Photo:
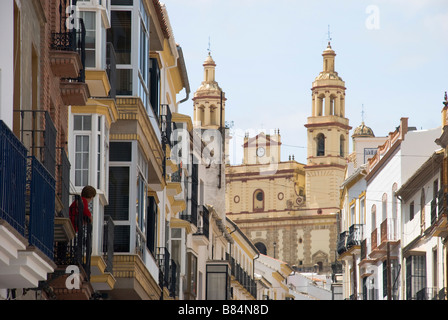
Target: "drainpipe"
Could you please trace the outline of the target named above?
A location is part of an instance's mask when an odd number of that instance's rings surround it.
[[[189,99],[190,89],[185,63],[183,54],[182,49],[180,46],[177,46],[178,54],[179,66],[182,72],[182,77],[184,81],[184,84],[186,92],[186,96],[184,99],[180,100],[178,104],[181,104],[185,102]],[[177,61],[176,59],[176,63],[177,65]]]

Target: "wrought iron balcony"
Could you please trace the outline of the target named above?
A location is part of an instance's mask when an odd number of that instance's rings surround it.
[[[59,266],[64,266],[75,265],[79,267],[83,270],[88,282],[90,279],[90,272],[92,248],[92,226],[90,222],[85,220],[84,215],[82,214],[84,206],[81,198],[79,195],[75,195],[75,200],[77,205],[78,213],[74,221],[74,227],[77,231],[73,240],[66,242],[59,242],[55,244],[54,259],[55,263]]]
[[[27,150],[1,119],[0,121],[0,218],[4,220],[20,233],[23,237],[25,234],[25,202],[26,184],[27,162]]]
[[[67,15],[66,10],[70,4],[70,0],[59,0],[59,21],[56,26],[57,30],[51,34],[51,41],[50,46],[53,51],[75,52],[79,54],[82,66],[77,77],[73,78],[66,78],[67,80],[79,82],[85,82],[85,62],[86,56],[85,45],[86,31],[83,19],[70,16]]]
[[[445,300],[445,292],[444,288],[440,290],[437,288],[426,287],[417,292],[415,298],[417,300]]]
[[[354,246],[358,246],[361,244],[362,236],[363,225],[361,224],[354,224],[350,226],[346,244],[347,249],[349,249]]]
[[[209,212],[206,206],[201,204],[200,209],[199,220],[197,232],[193,235],[201,235],[205,236],[208,240],[209,236]]]
[[[183,174],[182,173],[182,169],[179,163],[178,168],[178,170],[171,174],[171,182],[182,182],[182,178]]]
[[[343,254],[347,249],[346,245],[347,237],[347,231],[345,231],[341,233],[340,232],[339,236],[337,248],[337,251],[339,255]]]
[[[29,225],[28,230],[29,244],[38,248],[46,255],[53,260],[54,223],[55,209],[55,181],[53,177],[36,158],[33,156],[28,158],[29,164],[29,168],[27,174],[27,192],[28,198],[26,201],[29,207]]]
[[[157,247],[156,255],[156,259],[159,267],[159,285],[162,289],[162,287],[167,287],[168,289],[170,282],[170,253],[166,247]]]
[[[55,178],[56,158],[56,143],[57,131],[49,113],[44,110],[17,110],[20,114],[20,139],[24,145],[28,148],[31,156],[34,156],[39,159],[51,175]]]
[[[105,214],[104,218],[103,245],[103,253],[106,264],[105,272],[113,273],[113,267],[114,245],[114,231],[115,225],[113,220],[111,216]]]
[[[381,240],[381,244],[383,244],[388,241],[396,241],[397,239],[397,232],[396,219],[391,218],[387,218],[382,222],[380,226]]]

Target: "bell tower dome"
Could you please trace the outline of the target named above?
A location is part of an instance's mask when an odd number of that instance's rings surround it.
[[[225,94],[218,84],[215,79],[215,72],[216,64],[209,52],[203,64],[204,70],[204,77],[202,83],[194,94],[193,100],[194,104],[194,114],[193,118],[196,126],[199,126],[204,129],[217,129],[225,125],[224,118],[225,120],[225,100],[226,102]]]

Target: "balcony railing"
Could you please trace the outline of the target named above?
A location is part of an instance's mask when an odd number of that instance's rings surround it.
[[[85,82],[85,64],[86,54],[85,45],[86,31],[83,19],[67,15],[66,11],[70,4],[70,0],[59,0],[59,22],[56,26],[57,30],[52,32],[50,45],[51,49],[61,51],[69,51],[78,52],[80,56],[82,65],[82,69],[81,69],[78,77],[74,79],[67,79],[67,80],[79,82]],[[77,1],[73,1],[73,5]],[[73,21],[73,25],[69,25],[72,23]]]
[[[373,251],[377,248],[378,244],[377,242],[378,240],[378,230],[376,228],[372,231],[371,236],[371,251]]]
[[[111,216],[105,214],[104,218],[103,245],[103,250],[104,260],[106,261],[106,265],[105,272],[113,273],[113,267],[114,245],[114,231],[115,225],[113,220]]]
[[[380,227],[381,239],[381,243],[383,243],[389,241],[393,241],[397,240],[396,219],[388,218],[381,223]]]
[[[170,297],[174,297],[178,296],[178,284],[177,286],[179,276],[178,273],[179,273],[179,269],[175,261],[171,259],[170,270],[170,276],[169,287]]]
[[[44,254],[53,259],[54,224],[55,208],[55,180],[51,175],[36,158],[33,156],[29,158],[29,166],[27,184],[27,189],[29,208],[29,224],[28,233],[30,245],[34,246],[41,250]]]
[[[431,224],[434,224],[437,219],[437,200],[435,197],[431,202]]]
[[[170,272],[170,253],[167,248],[163,247],[157,247],[156,259],[159,267],[159,283],[160,287],[169,287]]]
[[[416,293],[415,299],[418,300],[445,300],[445,292],[444,288],[440,290],[437,288],[428,288],[428,287],[422,289]]]
[[[24,145],[28,147],[32,156],[39,158],[42,163],[52,176],[55,177],[56,159],[56,145],[57,131],[49,113],[44,110],[17,110],[20,114],[20,139]]]
[[[180,163],[178,166],[178,170],[171,174],[171,182],[182,182],[182,169]]]
[[[200,217],[201,223],[198,223],[198,228],[196,233],[194,234],[197,235],[204,235],[208,240],[209,236],[209,212],[206,206],[202,205],[199,207],[201,207],[200,212],[201,212]]]
[[[4,220],[19,232],[23,236],[25,236],[25,203],[26,183],[27,161],[27,150],[17,137],[11,131],[1,119],[0,122],[0,219]]]
[[[338,254],[340,255],[346,251],[347,249],[346,245],[347,237],[347,231],[345,231],[341,233],[340,232],[338,241],[337,250]]]
[[[75,195],[75,199],[77,206],[77,213],[74,222],[74,227],[77,231],[73,240],[66,242],[59,242],[55,244],[54,261],[59,266],[75,265],[82,268],[86,276],[86,280],[90,281],[90,272],[92,248],[92,226],[90,222],[85,220],[84,215],[82,214],[84,206],[81,198],[79,195]]]
[[[351,248],[351,247],[360,245],[361,244],[362,236],[363,225],[361,224],[354,224],[350,226],[346,244],[347,249]]]

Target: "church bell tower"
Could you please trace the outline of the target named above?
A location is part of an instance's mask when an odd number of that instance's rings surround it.
[[[312,103],[311,114],[305,125],[307,129],[307,162],[305,167],[306,179],[306,197],[309,208],[329,212],[333,212],[339,208],[339,186],[343,182],[349,147],[349,121],[345,116],[345,83],[335,70],[335,58],[336,54],[328,41],[328,46],[323,52],[323,68],[312,84]]]

